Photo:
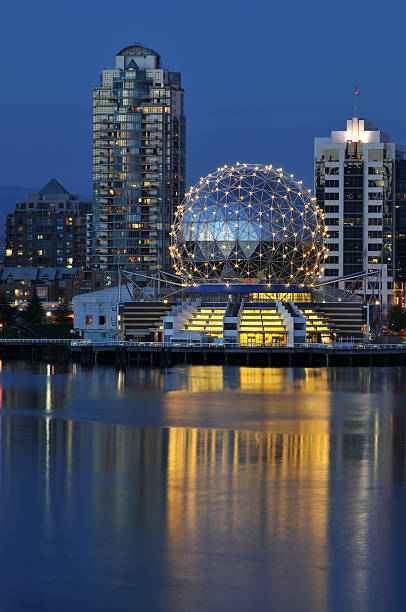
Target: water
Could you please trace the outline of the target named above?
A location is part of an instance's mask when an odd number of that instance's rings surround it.
[[[117,372],[111,368],[82,369],[75,365],[60,367],[3,361],[0,374],[0,612],[27,610],[53,611],[76,610],[238,611],[242,610],[303,611],[401,610],[405,609],[406,511],[406,369],[276,369],[189,366],[164,370],[143,368]]]

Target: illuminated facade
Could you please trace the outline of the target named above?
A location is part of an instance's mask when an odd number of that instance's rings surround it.
[[[406,226],[403,221],[397,230],[396,218],[399,205],[406,206],[400,200],[404,194],[397,193],[397,175],[401,169],[405,175],[403,147],[391,142],[388,135],[375,128],[365,120],[356,117],[347,122],[347,129],[343,131],[332,131],[330,138],[315,138],[315,187],[318,206],[324,210],[328,236],[328,255],[324,267],[324,278],[332,280],[336,277],[353,274],[366,270],[381,269],[382,295],[385,305],[392,300],[397,279],[396,268],[406,268],[406,249],[394,236],[404,240]],[[346,281],[346,288],[352,289],[354,281]],[[338,284],[342,290],[345,286],[344,281]],[[396,256],[397,249],[401,260]]]
[[[310,193],[300,182],[295,181],[292,175],[285,174],[281,168],[275,169],[270,165],[238,163],[233,166],[225,166],[210,174],[190,189],[184,201],[176,212],[172,233],[171,250],[175,272],[189,284],[211,281],[256,280],[269,283],[309,284],[318,273],[324,256],[323,242],[325,231],[322,215]]]
[[[14,212],[8,214],[6,222],[6,247],[4,264],[8,266],[23,267],[65,267],[69,268],[84,267],[86,262],[86,228],[87,216],[91,211],[91,202],[81,201],[78,195],[69,193],[57,180],[51,179],[38,193],[30,194],[27,201],[17,201]]]
[[[169,71],[162,67],[161,57],[154,51],[136,43],[121,50],[116,57],[116,67],[102,71],[100,86],[93,89],[93,192],[94,206],[93,225],[88,252],[88,265],[105,270],[114,270],[119,266],[134,271],[138,270],[152,274],[169,267],[169,234],[174,210],[184,197],[185,171],[185,121],[180,73]]]

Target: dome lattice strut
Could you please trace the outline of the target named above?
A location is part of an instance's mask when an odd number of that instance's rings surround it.
[[[182,204],[177,209],[171,232],[171,253],[174,270],[187,284],[207,282],[232,282],[250,279],[273,284],[311,284],[314,277],[319,275],[326,248],[323,243],[326,233],[323,213],[317,206],[309,191],[281,169],[258,164],[237,164],[230,166],[224,166],[201,180],[189,190]]]

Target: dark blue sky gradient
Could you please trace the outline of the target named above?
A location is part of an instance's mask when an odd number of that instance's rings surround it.
[[[230,2],[208,0],[199,3],[162,1],[117,3],[110,0],[57,2],[24,0],[3,6],[0,42],[2,68],[0,185],[41,186],[54,175],[71,191],[90,194],[91,176],[91,88],[98,83],[101,69],[114,66],[115,53],[128,44],[139,41],[161,53],[166,68],[182,72],[188,124],[188,185],[220,165],[236,161],[265,162],[285,167],[312,187],[313,137],[328,135],[331,129],[343,129],[353,112],[353,86],[358,85],[360,115],[368,118],[399,142],[406,143],[406,123],[405,108],[406,84],[403,74],[405,47],[404,37],[406,9],[403,1],[326,1]]]

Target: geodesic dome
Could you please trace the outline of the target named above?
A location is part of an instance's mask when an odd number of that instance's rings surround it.
[[[188,283],[195,283],[251,279],[270,283],[309,284],[318,273],[326,251],[322,241],[326,234],[322,213],[308,190],[281,169],[258,164],[238,164],[225,166],[203,178],[188,192],[183,202],[176,211],[171,233],[171,254],[175,273],[180,276]]]

